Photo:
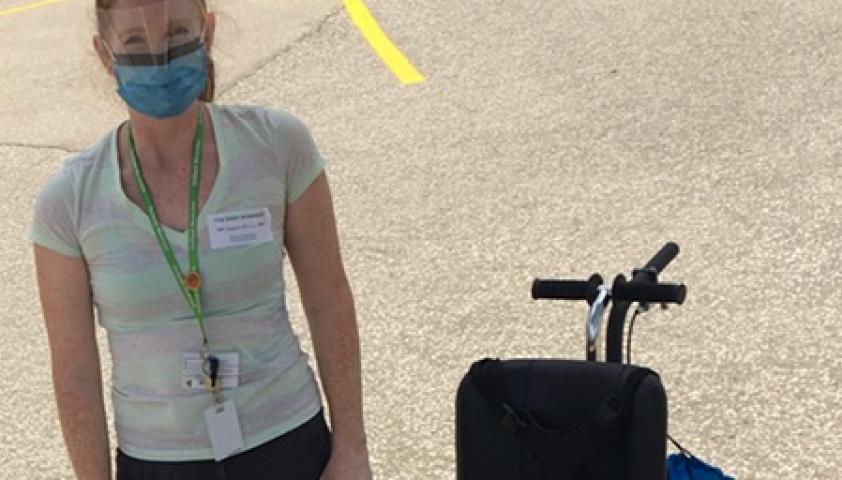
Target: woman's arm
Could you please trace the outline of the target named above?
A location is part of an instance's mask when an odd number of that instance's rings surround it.
[[[326,175],[323,171],[301,196],[286,209],[285,245],[298,282],[302,302],[309,324],[320,374],[329,406],[333,435],[334,457],[347,454],[365,459],[364,471],[368,469],[367,451],[362,409],[361,367],[359,341],[353,298],[345,273],[341,257],[330,190]],[[353,475],[346,478],[367,478]]]
[[[103,400],[99,352],[97,348],[88,271],[83,258],[68,257],[35,244],[34,251],[36,273],[42,309],[51,352],[52,376],[59,416],[65,442],[77,478],[81,480],[111,480],[111,464],[107,425]]]

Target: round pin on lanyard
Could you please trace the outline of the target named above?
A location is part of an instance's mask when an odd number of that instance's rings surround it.
[[[217,404],[222,404],[218,379],[219,371],[219,359],[209,354],[209,346],[207,334],[203,319],[201,300],[202,277],[198,270],[198,252],[197,229],[201,149],[203,137],[203,121],[200,108],[197,112],[197,124],[194,136],[189,199],[188,226],[188,244],[189,270],[185,275],[180,267],[162,227],[150,193],[137,158],[137,153],[130,125],[128,131],[132,171],[139,189],[154,234],[179,288],[198,321],[203,339],[201,350],[202,369]]]

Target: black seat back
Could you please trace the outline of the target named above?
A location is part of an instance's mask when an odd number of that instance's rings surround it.
[[[456,451],[458,480],[649,480],[665,478],[667,409],[665,392],[657,374],[645,368],[628,365],[567,360],[539,359],[504,360],[486,359],[474,364],[461,382],[457,395]]]

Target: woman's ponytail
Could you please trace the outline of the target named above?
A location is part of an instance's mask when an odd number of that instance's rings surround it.
[[[208,54],[207,59],[207,69],[206,86],[204,91],[199,98],[202,102],[213,102],[215,93],[215,81],[216,77],[215,66],[213,59]]]

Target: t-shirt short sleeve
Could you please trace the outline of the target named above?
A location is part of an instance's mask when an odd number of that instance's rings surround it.
[[[65,167],[49,179],[37,196],[34,202],[28,237],[33,242],[67,256],[79,257],[83,255],[76,228],[75,197],[70,175]]]
[[[287,147],[281,150],[286,153],[285,164],[281,167],[285,170],[286,194],[286,203],[290,204],[296,201],[307,189],[323,170],[326,162],[321,154],[309,129],[301,120],[289,113],[280,111],[273,111],[274,121],[278,136],[283,139]]]

